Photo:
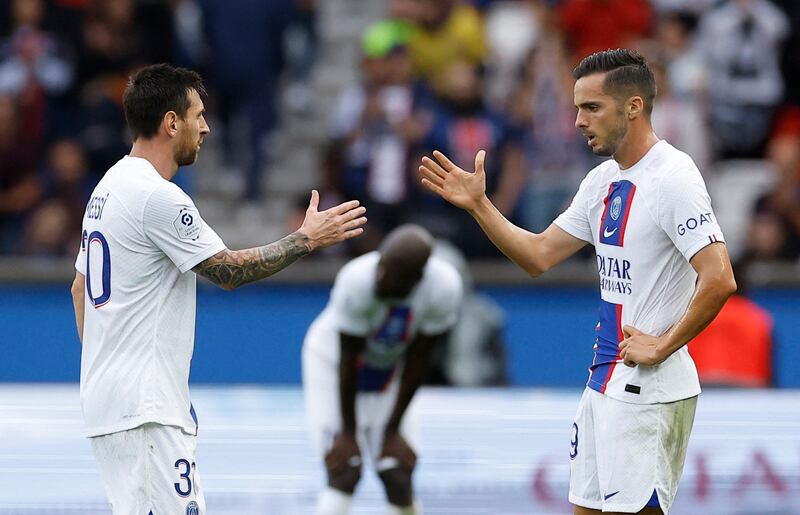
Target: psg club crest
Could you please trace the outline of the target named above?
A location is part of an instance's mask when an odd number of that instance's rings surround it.
[[[602,214],[600,226],[599,243],[614,246],[623,247],[626,229],[631,207],[636,191],[636,186],[631,182],[627,180],[621,180],[610,184],[608,194],[604,201],[605,207]]]
[[[613,199],[610,211],[610,215],[613,221],[618,220],[621,210],[622,202],[622,198],[619,196],[617,196]]]
[[[200,513],[198,504],[194,501],[191,501],[187,506],[186,511],[186,515],[199,515]]]

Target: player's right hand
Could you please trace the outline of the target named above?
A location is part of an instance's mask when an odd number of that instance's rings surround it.
[[[363,233],[363,226],[368,219],[363,216],[367,210],[356,200],[348,201],[323,211],[318,211],[319,197],[317,190],[312,190],[311,199],[303,223],[298,231],[309,238],[311,250],[323,248],[348,239],[358,236]]]
[[[439,151],[434,151],[433,156],[436,160],[424,156],[419,170],[422,176],[422,184],[427,188],[457,207],[473,212],[486,197],[486,176],[484,166],[486,152],[482,150],[475,155],[475,169],[474,173],[466,171],[458,167]]]
[[[327,470],[338,470],[347,466],[356,468],[361,466],[361,454],[354,434],[343,432],[336,435],[332,447],[325,457],[325,462]]]

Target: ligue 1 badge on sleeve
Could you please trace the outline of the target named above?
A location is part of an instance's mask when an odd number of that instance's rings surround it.
[[[194,240],[198,238],[202,225],[202,221],[199,217],[198,213],[193,209],[183,207],[173,222],[173,225],[180,239],[185,240]]]
[[[198,515],[200,514],[199,507],[196,501],[191,501],[187,506],[186,511],[186,515]]]

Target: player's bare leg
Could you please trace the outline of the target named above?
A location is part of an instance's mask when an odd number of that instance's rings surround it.
[[[392,515],[417,515],[419,511],[414,499],[413,492],[412,476],[417,462],[416,454],[403,436],[397,430],[387,430],[384,435],[381,457],[378,461],[376,469],[385,489],[390,508],[388,513]]]
[[[340,433],[335,437],[332,447],[325,457],[325,463],[328,479],[328,486],[323,492],[318,501],[316,515],[346,515],[350,513],[350,508],[353,493],[360,479],[362,462],[359,449],[354,434],[348,433]]]
[[[379,477],[384,485],[388,501],[398,515],[412,515],[416,513],[414,505],[412,483],[412,470],[402,466],[398,466],[379,472]]]
[[[352,495],[361,477],[361,465],[353,466],[349,464],[334,470],[328,469],[328,486],[332,488],[350,495]]]
[[[328,469],[328,486],[321,494],[316,507],[316,515],[346,515],[350,513],[350,508],[352,501],[352,496],[356,486],[360,478],[360,466],[354,467],[349,465],[333,471]]]
[[[591,509],[579,506],[575,506],[574,515],[629,515],[631,514],[626,514],[611,512],[603,512],[600,510]],[[636,513],[639,515],[664,515],[661,509],[657,507],[648,507]]]

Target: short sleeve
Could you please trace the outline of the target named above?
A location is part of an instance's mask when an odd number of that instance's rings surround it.
[[[75,263],[75,269],[80,273],[85,276],[86,274],[86,259],[85,242],[81,241],[79,248],[78,254]]]
[[[420,324],[419,330],[422,334],[433,335],[447,331],[454,326],[457,321],[463,297],[463,286],[461,277],[454,267],[446,263],[440,263],[430,270],[432,282],[427,286],[431,289],[428,305]]]
[[[553,223],[571,235],[579,239],[594,244],[589,219],[589,195],[590,186],[594,173],[590,173],[583,180],[569,207],[560,215],[555,219]]]
[[[151,195],[145,204],[143,218],[143,229],[148,238],[169,257],[183,274],[204,260],[225,249],[225,245],[213,229],[206,224],[192,201],[177,185],[166,183],[158,187]]]
[[[372,292],[366,291],[364,278],[358,276],[356,269],[351,262],[338,273],[331,292],[329,307],[332,311],[337,329],[341,332],[349,335],[366,337],[369,333],[369,301],[372,297]]]
[[[658,223],[688,262],[699,250],[712,243],[725,241],[711,205],[711,200],[702,177],[697,169],[693,167],[678,170],[664,177],[659,185],[657,212]]]

